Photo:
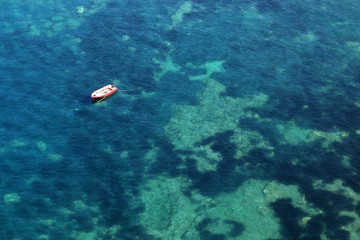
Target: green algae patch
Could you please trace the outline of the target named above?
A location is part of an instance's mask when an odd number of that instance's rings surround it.
[[[249,240],[258,239],[256,240],[276,239],[280,239],[280,226],[276,218],[274,218],[273,211],[269,208],[262,192],[263,188],[267,185],[265,181],[251,179],[247,181],[233,193],[226,193],[222,194],[216,198],[216,204],[208,207],[204,213],[204,217],[212,219],[219,224],[215,229],[211,225],[207,226],[206,230],[211,231],[212,234],[218,234],[229,235],[229,226],[227,222],[232,221],[240,223],[244,226],[244,232],[236,239]],[[265,214],[261,209],[266,207],[269,213]]]
[[[235,131],[235,136],[231,139],[239,148],[236,156],[240,157],[247,153],[251,148],[256,147],[251,145],[251,140],[256,138],[259,142],[263,142],[261,135],[254,132],[246,131],[241,131],[238,127],[238,123],[239,119],[252,116],[251,112],[245,110],[248,108],[258,108],[265,104],[268,98],[267,95],[261,93],[257,95],[251,96],[244,98],[234,98],[226,96],[220,96],[221,93],[225,91],[226,87],[215,80],[210,79],[206,81],[206,87],[203,93],[199,94],[199,105],[194,106],[184,105],[175,105],[172,107],[173,115],[169,122],[164,128],[176,150],[190,150],[194,152],[192,156],[197,162],[198,170],[202,172],[215,170],[218,162],[221,161],[221,156],[211,149],[211,143],[204,146],[197,146],[196,144],[218,133],[229,131]],[[270,147],[267,143],[261,143],[262,145]]]
[[[345,231],[349,232],[350,236],[350,240],[356,240],[360,239],[360,219],[359,215],[355,212],[343,211],[342,210],[339,214],[340,217],[349,217],[355,220],[341,227],[341,230],[345,230]]]
[[[285,144],[296,145],[304,143],[308,143],[313,142],[317,140],[321,140],[323,148],[328,148],[331,143],[336,142],[341,142],[343,138],[345,138],[349,136],[348,132],[338,131],[326,132],[313,129],[302,128],[296,125],[294,121],[291,121],[285,124],[279,124],[276,126],[278,130],[283,136],[283,143]]]
[[[317,180],[313,182],[313,188],[317,190],[323,190],[349,198],[354,202],[352,202],[354,209],[359,205],[360,201],[360,194],[356,192],[352,189],[344,184],[344,181],[340,179],[336,179],[331,183],[326,183],[322,180]],[[345,216],[353,218],[355,220],[341,227],[341,229],[350,232],[350,240],[356,240],[360,239],[360,218],[356,211],[340,211],[339,216]]]
[[[328,191],[333,193],[342,195],[353,200],[353,204],[354,206],[360,203],[360,194],[356,193],[354,190],[349,187],[345,186],[344,182],[340,179],[336,179],[331,183],[324,183],[323,180],[317,180],[313,182],[313,188],[317,190],[319,189]]]
[[[19,194],[17,193],[6,193],[8,194],[4,194],[3,199],[4,204],[8,205],[18,203],[21,201],[21,198]]]
[[[242,158],[242,157],[248,155],[249,151],[255,148],[259,148],[269,150],[269,156],[267,157],[272,157],[274,153],[273,154],[274,147],[273,147],[264,139],[262,135],[255,131],[249,131],[238,128],[234,130],[234,134],[231,136],[230,141],[236,145],[236,153],[235,158],[238,159]],[[257,142],[256,145],[252,143]]]
[[[158,177],[158,178],[148,181],[141,190],[141,198],[145,205],[145,211],[139,215],[141,223],[145,228],[147,233],[156,238],[167,239],[200,239],[200,233],[206,231],[214,235],[218,235],[231,236],[235,234],[245,240],[256,239],[263,240],[271,238],[280,238],[279,230],[280,226],[262,192],[267,183],[266,181],[251,180],[247,181],[233,193],[225,193],[213,198],[201,195],[197,190],[191,191],[190,195],[185,196],[183,192],[188,189],[190,184],[189,180],[182,178],[172,178]],[[238,232],[234,231],[234,224],[239,225]],[[266,208],[268,212],[264,214]]]
[[[81,14],[85,12],[85,7],[83,6],[77,6],[76,9],[77,13]]]
[[[68,239],[91,240],[105,239],[114,240],[118,239],[116,233],[121,229],[121,225],[103,226],[103,217],[99,206],[91,203],[91,202],[84,199],[79,199],[72,202],[72,206],[63,207],[59,207],[58,212],[61,216],[61,218],[41,218],[37,219],[37,223],[40,225],[56,231],[64,231],[67,233]],[[82,224],[77,221],[74,221],[74,219],[81,216],[82,220],[87,222],[88,227],[87,231],[82,229]],[[46,197],[45,201],[50,202],[51,200]]]
[[[354,42],[348,41],[350,42],[346,42],[346,46],[351,49],[355,51],[356,53],[360,54],[360,42]]]
[[[48,160],[53,163],[57,163],[62,161],[63,160],[63,156],[60,154],[48,154],[47,156],[47,160]]]
[[[179,154],[181,158],[185,161],[185,159],[189,157],[189,158],[194,159],[197,163],[197,169],[199,172],[216,171],[218,163],[223,160],[221,154],[216,152],[211,149],[213,143],[211,143],[204,146],[198,146],[193,148],[193,153],[189,155],[187,155]]]
[[[298,186],[294,185],[287,185],[280,183],[276,181],[272,181],[265,185],[263,190],[263,194],[264,194],[267,204],[258,210],[264,215],[268,215],[272,211],[269,207],[270,204],[275,202],[280,199],[291,199],[291,204],[295,207],[300,209],[306,214],[303,218],[299,220],[298,224],[303,227],[306,227],[308,221],[310,221],[313,217],[323,213],[322,210],[313,207],[312,204],[307,202],[305,194],[301,194],[298,188]]]
[[[183,16],[186,14],[191,13],[192,9],[192,2],[190,1],[185,1],[176,12],[175,14],[171,16],[172,22],[172,27],[173,27],[183,22]]]
[[[304,211],[312,215],[322,212],[320,210],[311,208],[309,204],[307,203],[305,194],[301,194],[298,188],[298,186],[294,185],[287,185],[280,183],[276,181],[272,181],[268,183],[267,183],[263,189],[263,193],[265,197],[266,202],[270,203],[274,202],[279,199],[282,199],[289,198],[292,200],[292,204],[296,207],[300,208]]]
[[[203,81],[209,78],[214,73],[219,72],[223,72],[224,70],[222,65],[226,61],[220,60],[218,61],[207,62],[199,67],[197,67],[191,64],[187,64],[188,67],[197,68],[201,68],[206,70],[206,73],[201,75],[191,76],[189,78],[190,80],[197,81]]]
[[[153,61],[154,63],[158,64],[161,70],[159,71],[161,72],[154,73],[155,80],[158,81],[168,72],[175,72],[179,71],[180,68],[181,67],[174,63],[173,63],[172,59],[170,55],[171,54],[167,54],[164,61],[159,60],[154,58]]]
[[[318,38],[313,32],[309,32],[305,34],[299,34],[299,36],[295,38],[295,41],[301,43],[311,43],[318,40]]]
[[[37,149],[42,152],[46,151],[47,147],[47,144],[46,143],[42,141],[38,141],[36,144]]]
[[[52,38],[57,37],[61,37],[61,45],[69,47],[74,53],[79,54],[81,53],[77,44],[73,46],[71,41],[69,45],[67,37],[63,38],[66,34],[67,30],[76,30],[80,28],[82,24],[86,21],[86,17],[98,13],[106,8],[109,0],[102,0],[92,1],[86,9],[84,6],[78,6],[70,10],[66,3],[52,0],[45,1],[39,0],[28,4],[30,8],[35,8],[42,12],[48,12],[48,16],[37,14],[24,13],[21,7],[15,9],[17,15],[24,15],[24,19],[19,26],[27,33],[29,37],[47,37]],[[9,28],[8,31],[15,31]],[[55,8],[51,6],[57,6]]]
[[[254,108],[261,107],[268,99],[267,95],[261,93],[257,95],[246,98],[233,98],[225,96],[219,96],[219,94],[225,91],[225,86],[211,79],[207,81],[205,91],[199,96],[200,104],[196,106],[182,105],[173,105],[173,116],[165,127],[165,130],[170,137],[171,140],[177,149],[185,149],[190,148],[196,143],[217,133],[229,130],[235,130],[237,127],[239,119],[246,116],[246,108]]]
[[[28,145],[27,142],[21,140],[15,139],[17,140],[13,140],[10,142],[10,146],[14,148],[22,148],[27,146]]]
[[[6,153],[7,152],[7,148],[5,147],[0,147],[0,153]]]
[[[289,198],[294,206],[303,210],[307,215],[300,220],[299,224],[305,226],[314,215],[321,214],[321,211],[313,208],[310,204],[306,202],[306,196],[300,193],[297,186],[293,185],[287,185],[274,181],[270,182],[252,179],[246,181],[232,193],[224,193],[214,197],[203,196],[197,190],[189,191],[191,180],[179,177],[175,178],[158,177],[150,180],[141,188],[141,199],[145,205],[145,211],[140,214],[140,222],[145,228],[147,233],[156,238],[163,239],[200,239],[200,235],[204,232],[207,232],[214,236],[234,237],[235,239],[250,240],[256,239],[261,240],[281,238],[280,232],[281,226],[270,205],[280,199]],[[233,230],[237,225],[238,231]],[[184,195],[184,191],[189,194]]]
[[[151,180],[146,184],[142,190],[141,198],[145,205],[145,211],[140,214],[140,220],[142,225],[147,229],[147,233],[157,238],[166,239],[199,239],[194,220],[196,216],[195,210],[197,205],[191,203],[190,199],[184,196],[182,192],[189,186],[189,182],[185,179],[181,178],[172,179],[161,177],[154,180]]]

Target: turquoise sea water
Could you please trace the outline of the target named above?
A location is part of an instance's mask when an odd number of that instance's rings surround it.
[[[0,240],[68,240],[137,239],[190,240],[227,239],[256,240],[360,240],[360,94],[360,1],[309,0],[301,1],[260,0],[178,1],[150,0],[38,1],[2,0],[0,4],[0,93],[2,97],[0,127]],[[91,92],[111,82],[122,90],[106,101],[93,104],[90,97]]]

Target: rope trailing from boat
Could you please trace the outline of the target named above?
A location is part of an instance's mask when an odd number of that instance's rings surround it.
[[[122,92],[125,91],[134,91],[140,89],[140,87],[139,87],[135,89],[121,90],[117,90]]]

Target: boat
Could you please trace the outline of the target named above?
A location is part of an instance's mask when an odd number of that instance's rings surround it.
[[[94,100],[101,100],[114,94],[117,90],[116,86],[111,84],[108,85],[103,87],[95,91],[91,94],[91,98]]]

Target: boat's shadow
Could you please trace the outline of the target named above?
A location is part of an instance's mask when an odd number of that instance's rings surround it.
[[[118,92],[115,92],[110,95],[104,98],[98,99],[99,100],[92,99],[91,104],[95,104],[100,103],[106,101],[117,93]]]

